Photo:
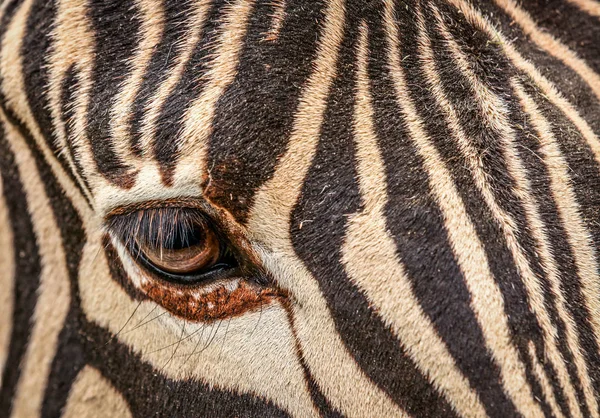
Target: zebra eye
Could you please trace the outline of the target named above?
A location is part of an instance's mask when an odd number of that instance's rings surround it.
[[[161,231],[151,231],[159,238],[155,240],[149,240],[144,237],[136,237],[136,245],[147,260],[159,269],[169,273],[184,275],[213,267],[219,259],[221,251],[219,241],[213,230],[204,225],[189,223],[173,225],[172,230],[168,235],[162,236]]]
[[[206,322],[228,318],[259,309],[275,300],[282,300],[287,297],[260,267],[258,258],[251,252],[251,247],[241,231],[232,226],[211,217],[199,207],[149,207],[155,202],[150,202],[134,207],[120,208],[112,212],[105,221],[108,233],[106,237],[108,243],[119,242],[117,256],[128,262],[122,267],[130,272],[126,277],[140,293],[172,314],[189,321]],[[159,202],[167,204],[187,202]]]
[[[110,228],[117,233],[133,257],[148,270],[155,275],[168,281],[184,284],[190,284],[217,278],[220,274],[237,266],[236,260],[225,242],[206,218],[194,208],[168,208],[145,209],[130,213],[117,215],[110,220]]]

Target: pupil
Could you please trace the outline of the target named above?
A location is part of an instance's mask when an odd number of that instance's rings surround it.
[[[176,251],[201,244],[204,240],[204,235],[202,229],[197,225],[189,226],[183,225],[179,225],[174,228],[174,232],[166,239],[162,245],[164,249]]]

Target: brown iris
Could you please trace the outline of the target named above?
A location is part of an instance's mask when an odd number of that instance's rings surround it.
[[[160,234],[157,240],[149,241],[141,239],[137,243],[139,249],[154,266],[166,272],[177,274],[187,274],[212,267],[219,260],[220,252],[219,240],[213,231],[205,225],[196,224],[190,225],[174,226],[170,234]]]

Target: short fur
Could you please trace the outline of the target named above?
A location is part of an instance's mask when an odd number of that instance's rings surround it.
[[[595,0],[276,0],[5,0],[0,3],[0,281],[0,416],[135,417],[159,416],[516,417],[600,417],[600,7]],[[193,227],[209,228],[218,237],[221,267],[180,277],[152,264],[143,247],[181,247]]]

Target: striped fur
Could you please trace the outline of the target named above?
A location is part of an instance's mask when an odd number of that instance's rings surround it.
[[[274,416],[401,417],[600,417],[600,4],[595,0],[314,0],[5,0],[0,3],[0,272],[0,417]],[[194,208],[213,221],[251,267],[230,280],[194,289],[157,285],[108,220],[117,213],[166,205]],[[182,300],[209,305],[238,303],[236,313],[202,318],[185,315]],[[237,298],[241,291],[254,295],[251,303]]]

